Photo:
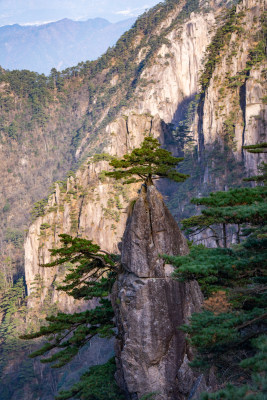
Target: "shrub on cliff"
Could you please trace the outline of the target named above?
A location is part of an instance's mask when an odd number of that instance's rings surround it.
[[[116,366],[114,357],[105,364],[91,367],[89,371],[82,375],[80,381],[76,384],[69,390],[60,392],[60,393],[56,398],[56,400],[65,400],[73,398],[87,400],[125,400],[125,396],[121,392],[116,384],[114,377],[116,370]]]

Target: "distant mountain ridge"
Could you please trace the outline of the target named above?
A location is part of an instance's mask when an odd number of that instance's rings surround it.
[[[22,26],[17,24],[4,26],[0,27],[0,64],[3,68],[11,70],[16,69],[27,69],[42,73],[49,74],[50,70],[55,67],[60,70],[70,67],[83,61],[96,59],[104,53],[108,47],[113,46],[122,34],[131,27],[135,21],[135,17],[115,23],[112,23],[105,19],[101,18],[96,18],[85,21],[76,21],[66,18],[61,20],[37,26]]]

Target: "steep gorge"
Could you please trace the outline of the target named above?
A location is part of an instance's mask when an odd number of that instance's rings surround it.
[[[198,185],[188,194],[191,198],[202,185],[202,191],[208,188],[221,189],[228,184],[230,163],[239,165],[240,181],[249,168],[254,174],[256,167],[248,157],[243,161],[242,144],[250,144],[266,138],[266,126],[264,122],[266,107],[263,103],[264,80],[255,80],[255,75],[263,74],[264,62],[254,63],[245,79],[241,73],[248,63],[251,38],[261,29],[260,14],[263,9],[263,2],[255,4],[250,1],[245,1],[236,8],[236,28],[229,34],[228,45],[223,47],[209,82],[201,96],[198,107],[199,113],[193,118],[191,128],[199,150],[198,161],[201,175],[198,179]],[[200,76],[201,60],[212,36],[207,31],[215,30],[215,16],[213,12],[200,14],[192,13],[189,20],[181,26],[175,25],[166,37],[168,45],[164,44],[154,56],[155,62],[141,73],[141,80],[135,91],[135,101],[132,107],[123,109],[118,117],[106,126],[92,143],[90,133],[82,140],[76,154],[92,152],[102,146],[103,159],[113,155],[121,156],[139,145],[146,133],[159,138],[163,146],[170,146],[178,154],[180,149],[172,138],[172,133],[169,123],[179,125],[186,112],[182,110],[188,99],[192,99],[198,90],[198,81]],[[43,273],[38,264],[49,261],[49,249],[58,243],[57,235],[63,232],[92,237],[106,250],[115,251],[124,231],[126,218],[124,213],[129,198],[134,197],[134,188],[129,190],[108,180],[101,171],[108,169],[108,163],[103,161],[94,163],[94,157],[90,157],[77,172],[75,177],[69,178],[62,196],[59,186],[49,200],[48,213],[31,226],[26,243],[25,267],[28,290],[36,274]],[[211,169],[218,167],[216,160],[220,152],[222,159],[222,171],[218,179]],[[246,23],[251,30],[249,34],[240,30],[240,23]],[[174,193],[178,190],[184,192],[182,184],[171,189]],[[147,77],[151,80],[144,89],[141,84]],[[239,76],[246,82],[234,81],[232,76]],[[168,48],[167,62],[160,61]],[[170,25],[172,21],[166,18],[162,28]],[[217,144],[217,154],[209,155]],[[41,247],[37,244],[38,235],[41,235]],[[260,113],[251,117],[251,109]],[[241,95],[244,91],[246,98],[242,103]],[[205,180],[212,183],[205,188]],[[45,226],[41,233],[40,226]],[[241,83],[247,87],[242,88]],[[179,39],[173,39],[179,35]],[[50,276],[50,282],[54,279]]]
[[[48,200],[34,223],[30,226],[25,245],[25,274],[30,308],[40,309],[47,300],[55,304],[62,310],[71,312],[86,305],[73,303],[71,299],[55,290],[55,283],[64,276],[64,269],[47,270],[40,267],[42,263],[50,261],[49,249],[58,245],[58,235],[63,232],[94,239],[105,250],[117,252],[126,225],[126,208],[129,200],[136,197],[136,187],[128,188],[107,178],[103,172],[108,169],[108,160],[111,155],[121,156],[140,145],[146,133],[159,138],[162,145],[172,150],[175,155],[186,154],[185,167],[193,176],[184,184],[159,186],[168,197],[168,205],[177,219],[196,211],[185,205],[191,197],[217,189],[221,189],[238,184],[248,172],[256,172],[257,158],[242,154],[242,145],[264,140],[266,136],[266,108],[264,78],[266,71],[265,59],[250,56],[261,39],[264,7],[264,1],[244,0],[238,4],[231,29],[225,33],[227,41],[217,49],[219,56],[214,61],[208,47],[218,32],[227,22],[227,12],[223,3],[217,2],[204,3],[170,1],[157,6],[138,20],[134,29],[123,35],[118,44],[99,60],[76,69],[70,77],[66,72],[63,89],[56,88],[52,89],[53,99],[44,109],[49,119],[43,126],[35,126],[30,136],[26,134],[26,128],[19,140],[11,139],[7,130],[3,130],[2,156],[5,179],[2,206],[7,200],[12,206],[3,213],[5,226],[20,229],[26,225],[30,204],[47,193],[48,186],[55,180],[64,176],[66,170],[81,161],[81,166],[67,180],[56,183]],[[5,126],[27,109],[27,103],[11,91],[7,83],[2,84],[3,96],[13,98],[16,109],[3,113]],[[194,145],[182,147],[175,138],[175,127],[186,126],[195,140]],[[40,285],[41,295],[38,303],[32,289],[36,282]],[[4,240],[5,254],[12,254],[13,249],[11,241]],[[21,194],[11,193],[9,185],[11,181]],[[8,158],[4,156],[11,146],[15,157]],[[210,63],[215,63],[211,75],[206,67]],[[23,186],[18,185],[18,179],[15,175],[21,173]],[[200,90],[200,79],[209,79]],[[16,165],[19,156],[19,168],[25,172],[18,172]],[[58,144],[57,149],[53,148],[56,139]],[[43,147],[47,154],[43,157]],[[232,4],[227,3],[228,10]]]
[[[193,14],[192,19],[183,26],[174,27],[171,31],[170,38],[176,34],[182,38],[178,44],[174,41],[169,42],[176,44],[173,55],[165,58],[165,54],[169,54],[172,48],[164,44],[155,56],[156,62],[146,68],[140,76],[141,81],[134,93],[135,100],[132,108],[123,108],[123,114],[107,125],[105,129],[96,137],[95,142],[91,143],[91,133],[84,137],[76,153],[77,157],[83,152],[92,152],[102,146],[102,154],[121,156],[140,144],[147,133],[159,138],[163,145],[172,139],[170,127],[165,123],[171,123],[175,117],[176,112],[185,97],[192,98],[197,91],[197,80],[203,54],[210,39],[207,33],[209,29],[210,20],[215,21],[211,14],[197,16]],[[126,220],[125,215],[121,211],[125,210],[126,203],[123,204],[123,195],[120,199],[121,206],[109,203],[111,188],[108,180],[103,177],[100,181],[94,178],[95,171],[101,172],[101,169],[107,169],[108,164],[104,163],[101,168],[100,163],[90,175],[91,163],[89,168],[84,164],[74,178],[69,178],[67,192],[72,200],[77,219],[78,213],[86,223],[86,229],[83,225],[84,221],[78,228],[77,233],[81,235],[85,228],[88,237],[94,237],[103,248],[107,250],[116,249],[117,242],[122,236]],[[29,288],[36,274],[41,273],[39,266],[42,261],[38,257],[38,245],[36,248],[36,240],[41,231],[37,228],[44,224],[50,225],[49,218],[55,218],[55,214],[51,213],[38,220],[31,227],[26,243],[26,255],[25,262],[26,280]],[[69,208],[64,201],[61,205],[62,212],[56,211],[63,215],[63,223],[58,224],[59,228],[58,232],[71,233]],[[82,205],[80,199],[82,189],[88,191],[88,181],[95,180],[95,189],[83,199]],[[45,241],[42,245],[41,254],[49,254],[48,250],[52,245],[51,241]],[[196,36],[197,22],[205,31],[203,35]],[[165,20],[162,29],[171,24],[172,18]],[[143,87],[146,76],[149,76],[148,86]],[[48,226],[45,230],[46,235],[53,235]],[[35,240],[35,245],[29,249],[29,243]],[[56,200],[51,200],[52,208]],[[182,55],[186,61],[181,63]],[[90,211],[86,205],[88,200]],[[157,77],[157,82],[152,79]],[[178,32],[183,28],[182,33]],[[80,186],[80,190],[75,189]],[[126,200],[130,197],[126,195]],[[88,215],[85,220],[84,215]],[[170,15],[174,18],[175,14]],[[53,244],[57,244],[57,240]]]

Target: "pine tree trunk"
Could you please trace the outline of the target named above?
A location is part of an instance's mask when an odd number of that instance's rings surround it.
[[[226,225],[227,224],[223,223],[223,247],[226,248],[227,248],[227,236]]]
[[[145,183],[148,187],[149,186],[153,185],[152,174],[149,174],[147,178],[146,179]]]

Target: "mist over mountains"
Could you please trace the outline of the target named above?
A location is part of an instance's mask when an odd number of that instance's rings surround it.
[[[113,46],[122,34],[131,27],[136,18],[131,18],[115,23],[111,23],[107,20],[102,18],[96,18],[85,21],[74,21],[66,18],[58,21],[38,26],[22,26],[17,24],[0,27],[0,65],[5,69],[27,69],[42,73],[49,74],[50,70],[55,67],[59,70],[75,65],[82,61],[97,59],[101,55],[106,51],[108,47]]]

